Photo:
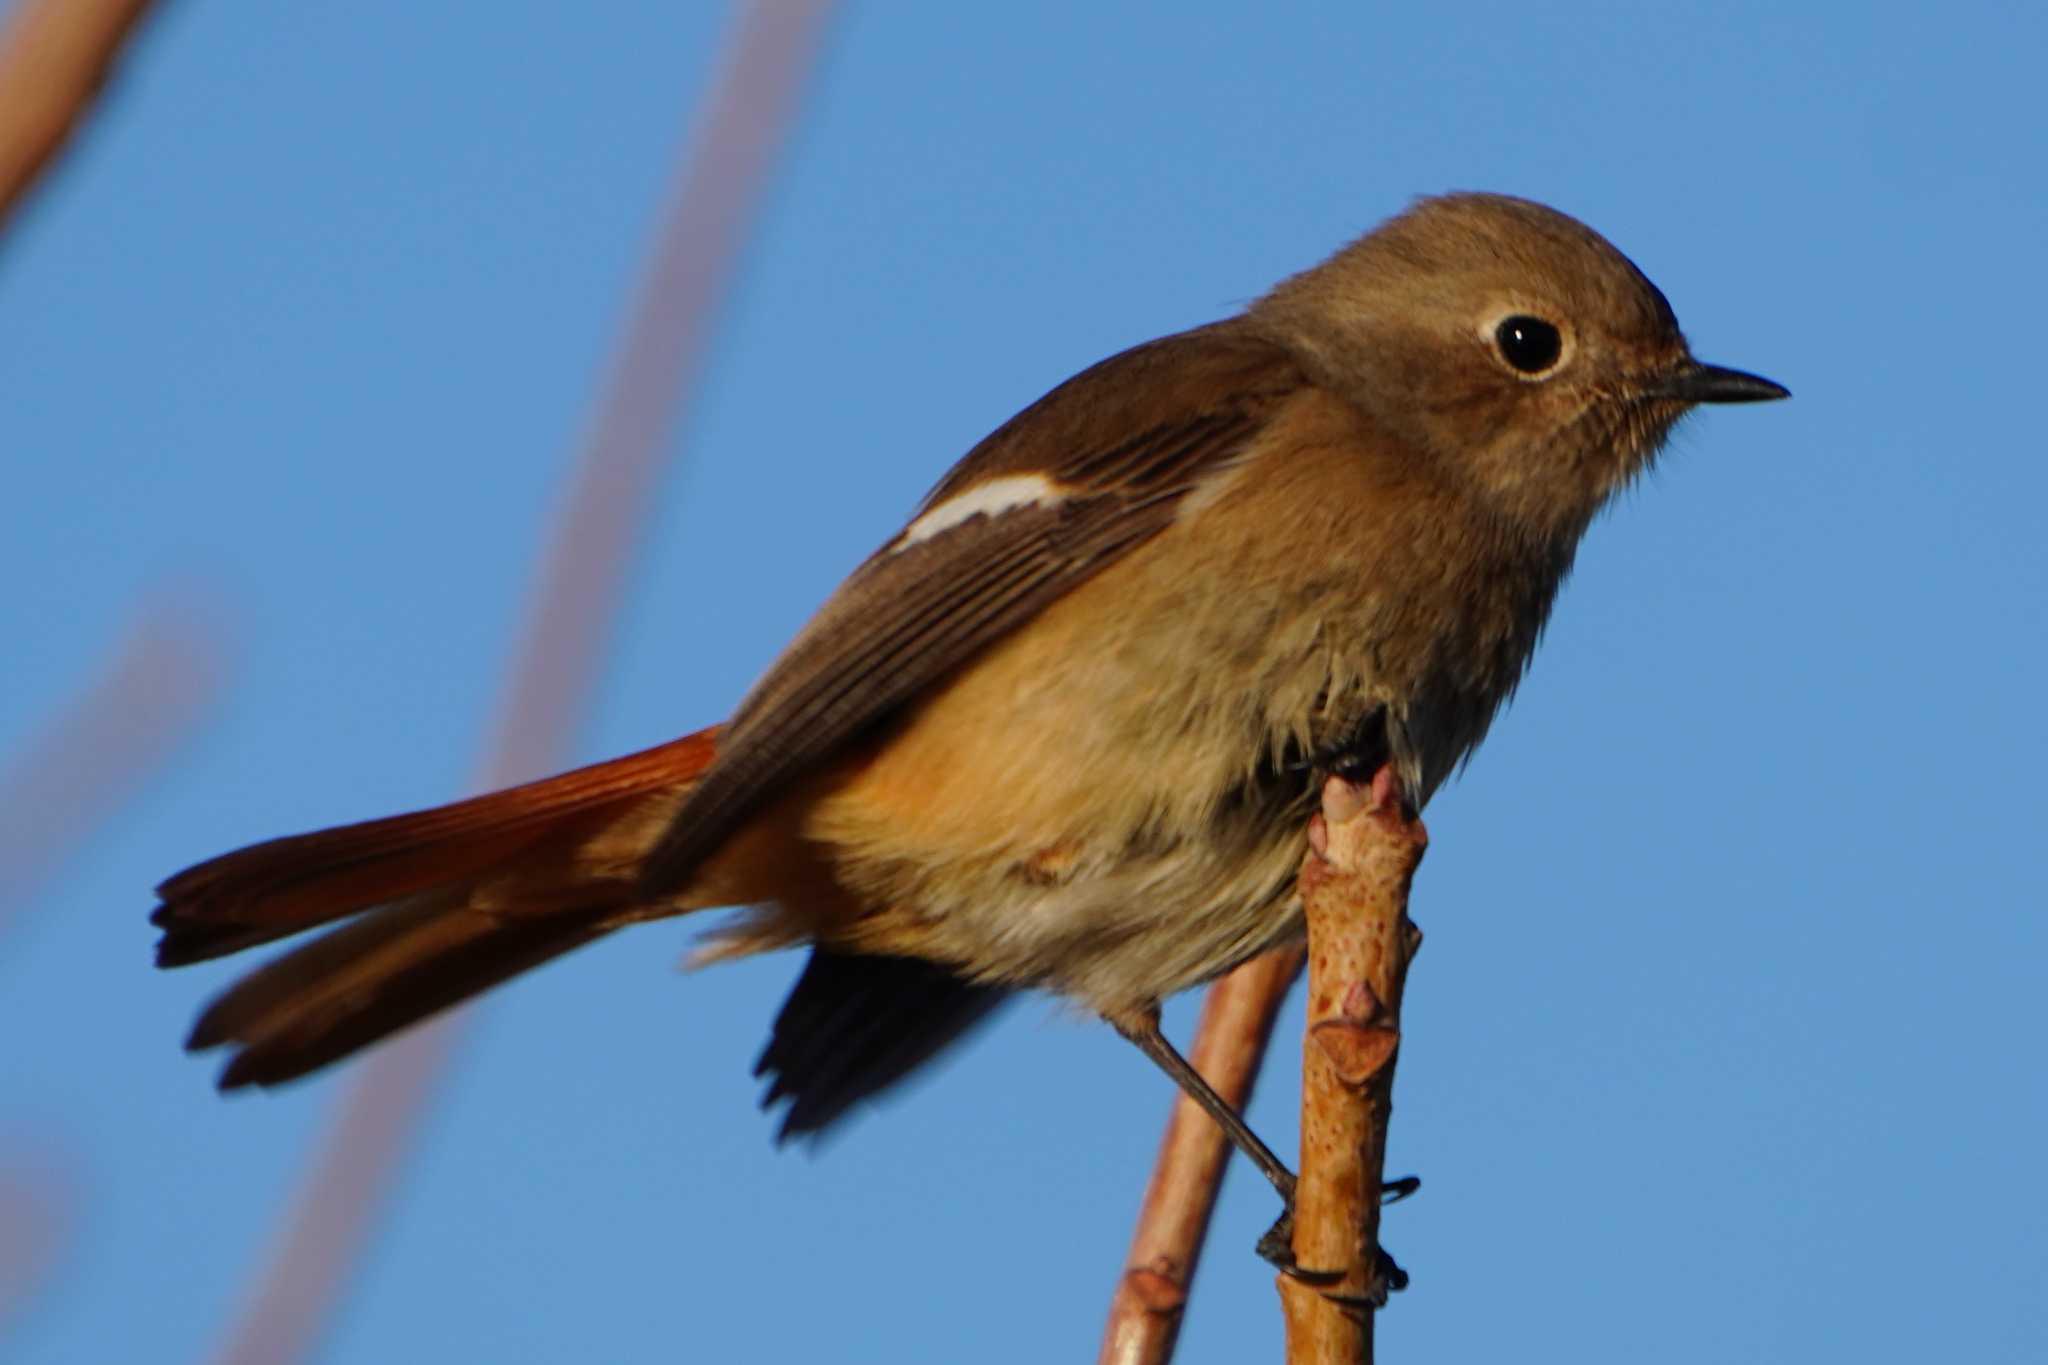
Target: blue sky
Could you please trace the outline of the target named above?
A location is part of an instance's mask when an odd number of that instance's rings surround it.
[[[1702,356],[1784,380],[1796,401],[1692,418],[1657,474],[1594,528],[1530,680],[1468,773],[1437,799],[1413,912],[1430,936],[1410,983],[1392,1164],[1426,1179],[1386,1232],[1417,1280],[1382,1325],[1390,1359],[1460,1361],[1567,1350],[1576,1358],[2038,1361],[2048,1355],[2048,1112],[2042,1011],[2048,465],[2039,424],[2048,125],[2036,97],[2048,19],[2012,5],[1371,6],[848,5],[739,277],[575,757],[599,758],[716,720],[817,602],[972,441],[1064,375],[1126,344],[1222,315],[1426,191],[1485,187],[1543,198],[1599,227],[1664,287]],[[0,246],[1,754],[17,751],[101,660],[140,596],[167,583],[216,602],[240,644],[232,689],[204,735],[15,921],[0,948],[0,1149],[58,1147],[85,1200],[60,1279],[0,1350],[8,1361],[195,1360],[220,1338],[341,1085],[223,1101],[177,1044],[194,1010],[234,969],[151,970],[148,887],[170,870],[239,842],[452,798],[475,771],[545,529],[725,16],[716,5],[283,6],[184,0],[154,22],[80,149]],[[1107,1029],[1034,1001],[817,1152],[773,1149],[747,1073],[796,958],[676,975],[696,925],[628,933],[526,980],[482,1009],[322,1360],[1044,1359],[1092,1353],[1169,1093]],[[1261,1181],[1233,1174],[1183,1338],[1183,1361],[1274,1358],[1279,1328],[1270,1276],[1248,1249],[1274,1212]],[[1297,1004],[1252,1117],[1281,1151],[1293,1150]]]

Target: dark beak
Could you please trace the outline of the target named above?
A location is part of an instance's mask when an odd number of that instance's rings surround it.
[[[1646,396],[1690,403],[1738,403],[1776,400],[1790,397],[1790,391],[1778,383],[1747,372],[1687,360],[1682,365],[1650,385]]]

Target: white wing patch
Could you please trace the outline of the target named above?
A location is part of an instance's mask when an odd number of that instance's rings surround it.
[[[932,507],[914,520],[901,535],[897,550],[923,542],[979,516],[994,517],[1025,506],[1053,506],[1067,499],[1068,493],[1063,487],[1040,474],[1021,474],[998,477],[977,485]]]

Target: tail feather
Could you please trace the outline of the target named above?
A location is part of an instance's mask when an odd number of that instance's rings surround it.
[[[600,910],[565,921],[559,917],[511,921],[434,901],[393,907],[367,915],[263,967],[214,1002],[196,1024],[188,1046],[196,1050],[231,1043],[238,1048],[218,1080],[222,1089],[282,1084],[305,1075],[607,933],[611,929]]]
[[[595,826],[623,802],[700,777],[714,756],[715,730],[706,730],[665,745],[518,787],[423,811],[259,843],[195,866],[168,879],[157,889],[162,902],[150,920],[164,931],[156,952],[159,967],[181,966],[239,951],[437,887],[473,880],[503,865],[540,842],[574,833],[584,817]]]
[[[651,799],[679,798],[712,762],[715,732],[708,730],[658,748],[438,809],[260,844],[204,863],[164,882],[153,921],[163,929],[158,965],[174,966],[213,957],[353,916],[357,918],[261,967],[218,997],[199,1018],[186,1045],[195,1050],[230,1044],[238,1049],[219,1080],[222,1088],[276,1084],[296,1078],[610,931],[633,905],[633,877],[578,861],[588,840],[611,828],[635,828]]]

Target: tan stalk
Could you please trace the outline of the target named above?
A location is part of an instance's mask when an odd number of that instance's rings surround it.
[[[1143,1202],[1126,1267],[1115,1289],[1098,1359],[1101,1365],[1162,1365],[1172,1357],[1198,1260],[1231,1151],[1222,1130],[1184,1093],[1176,1097]],[[1241,1111],[1248,1105],[1280,1007],[1301,970],[1305,949],[1297,945],[1271,951],[1240,966],[1208,990],[1189,1060],[1217,1092]]]
[[[1333,777],[1326,782],[1299,880],[1307,920],[1310,985],[1304,1046],[1301,1160],[1292,1237],[1296,1271],[1279,1276],[1289,1365],[1355,1365],[1373,1360],[1375,1310],[1387,1297],[1377,1242],[1392,1085],[1400,1038],[1399,1013],[1406,972],[1421,935],[1406,916],[1410,883],[1428,841],[1421,822],[1406,815],[1390,770],[1383,769],[1366,788]]]

